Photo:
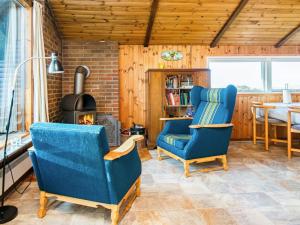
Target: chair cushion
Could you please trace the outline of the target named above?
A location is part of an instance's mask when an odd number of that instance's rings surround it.
[[[295,125],[294,126],[293,124],[292,129],[296,130],[300,130],[300,125],[298,124]]]
[[[189,141],[191,139],[191,135],[181,134],[168,134],[163,136],[163,141],[170,145],[174,146],[179,149],[181,149],[183,150],[185,146]]]

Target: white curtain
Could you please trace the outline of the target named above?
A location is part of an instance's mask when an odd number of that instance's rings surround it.
[[[13,80],[14,70],[17,64],[18,56],[18,47],[17,43],[18,39],[18,28],[17,24],[18,20],[16,3],[10,2],[8,8],[7,32],[6,47],[5,45],[4,60],[2,66],[3,73],[1,75],[3,76],[0,88],[1,93],[0,94],[0,133],[5,133],[6,129],[6,124],[8,120],[11,99],[12,85]],[[15,103],[13,107],[11,122],[10,127],[10,131],[17,131],[17,103],[16,105],[17,99],[17,92],[15,92]]]
[[[33,66],[34,88],[34,122],[48,122],[49,120],[48,110],[47,83],[46,63],[45,59],[40,59],[38,60],[33,60]],[[43,34],[43,16],[42,12],[43,8],[41,3],[34,1],[33,12],[33,57],[45,57],[44,43]]]

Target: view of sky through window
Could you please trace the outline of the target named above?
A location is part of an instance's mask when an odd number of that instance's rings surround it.
[[[261,62],[211,62],[209,66],[211,70],[212,75],[211,76],[211,81],[212,87],[217,88],[225,87],[230,84],[234,84],[238,89],[240,91],[262,91],[264,87],[263,82],[261,76]]]
[[[276,62],[272,62],[272,89],[283,89],[285,86],[285,84],[288,84],[288,88],[291,89],[300,89],[300,62],[280,62],[274,61]]]
[[[209,67],[211,70],[211,86],[214,88],[226,87],[227,85],[232,84],[236,86],[240,92],[248,92],[279,91],[285,88],[286,84],[290,90],[300,90],[300,58],[289,58],[285,57],[281,58],[277,57],[254,58],[248,58],[242,57],[233,59],[229,57],[217,58],[212,57],[209,61]]]

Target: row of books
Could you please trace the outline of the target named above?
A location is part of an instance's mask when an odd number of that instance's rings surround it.
[[[190,105],[190,92],[184,92],[179,94],[177,93],[173,93],[171,92],[167,94],[166,99],[167,97],[167,102],[169,106],[188,105]]]
[[[176,75],[172,76],[168,76],[166,80],[166,88],[189,88],[193,86],[193,81],[192,76],[186,76],[185,79],[182,79]]]
[[[167,78],[166,83],[166,87],[169,88],[178,88],[179,84],[178,80],[179,82],[179,80],[177,76],[171,76]]]
[[[190,103],[190,92],[184,92],[180,94],[180,104],[183,105],[189,105]]]

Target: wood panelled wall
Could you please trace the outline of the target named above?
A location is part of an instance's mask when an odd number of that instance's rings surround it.
[[[123,128],[127,128],[131,126],[133,122],[146,125],[146,114],[147,110],[146,105],[146,84],[147,82],[145,72],[149,69],[158,68],[160,63],[164,63],[165,68],[194,68],[207,67],[207,57],[212,56],[289,56],[295,56],[300,55],[300,46],[289,46],[280,48],[276,48],[269,46],[222,46],[212,49],[207,46],[189,45],[155,45],[145,48],[141,45],[121,45],[119,53],[120,97],[120,118]],[[235,125],[233,133],[233,139],[249,139],[252,134],[250,105],[252,101],[281,101],[281,94],[238,94],[237,101],[233,121]],[[172,62],[163,61],[160,56],[161,52],[165,50],[176,50],[181,51],[184,55],[183,60]],[[294,101],[300,101],[300,94],[292,96]]]
[[[271,102],[281,102],[282,100],[282,94],[280,93],[273,93],[271,94],[238,94],[236,102],[236,105],[233,117],[233,121],[234,127],[232,137],[234,139],[243,139],[241,140],[250,139],[252,136],[252,115],[250,107],[251,107],[251,103],[254,101]],[[300,94],[298,93],[292,95],[292,101],[295,102],[300,102]]]

